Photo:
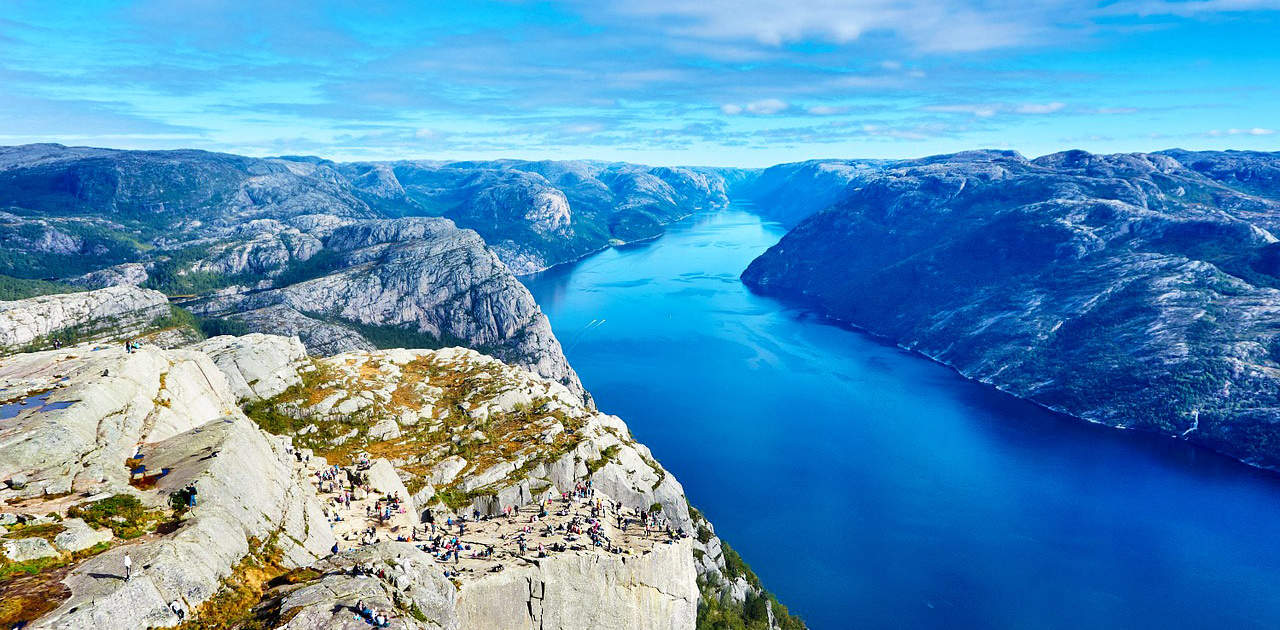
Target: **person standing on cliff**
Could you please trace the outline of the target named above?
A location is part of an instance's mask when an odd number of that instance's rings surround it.
[[[125,554],[123,561],[124,568],[125,574],[124,579],[127,583],[131,578],[131,574],[132,560],[130,555]]]

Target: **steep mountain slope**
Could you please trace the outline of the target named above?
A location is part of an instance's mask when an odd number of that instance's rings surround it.
[[[742,280],[760,292],[806,300],[829,314],[953,366],[963,374],[1061,411],[1093,421],[1181,437],[1264,467],[1280,467],[1280,272],[1276,231],[1280,224],[1280,202],[1273,194],[1278,154],[1236,153],[1094,155],[1076,151],[1027,160],[1011,152],[974,152],[895,163],[834,206],[807,219],[748,267]]]
[[[186,304],[195,313],[210,317],[222,317],[244,324],[248,330],[298,335],[312,352],[326,354],[377,347],[437,347],[465,344],[564,383],[582,397],[584,390],[567,362],[547,320],[524,287],[471,230],[457,230],[448,220],[435,218],[409,218],[403,219],[354,221],[329,230],[312,230],[322,248],[311,258],[277,276],[275,286],[243,291],[227,291]]]
[[[411,207],[383,204],[373,210],[331,163],[312,159],[260,159],[195,151],[125,151],[36,145],[0,149],[0,273],[24,276],[76,276],[68,282],[89,287],[139,283],[182,298],[193,311],[224,321],[213,326],[216,330],[282,332],[300,335],[314,353],[396,346],[437,347],[459,343],[479,348],[559,381],[583,393],[545,319],[525,289],[474,233],[437,218],[377,219],[408,214]]]

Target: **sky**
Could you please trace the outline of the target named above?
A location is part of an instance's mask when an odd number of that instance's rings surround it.
[[[4,0],[0,18],[0,145],[42,142],[141,149],[196,148],[253,155],[317,155],[337,160],[526,158],[618,160],[653,164],[755,166],[817,158],[904,158],[979,148],[1007,148],[1032,157],[1074,147],[1096,152],[1149,151],[1167,148],[1280,150],[1280,0],[847,0],[437,1],[397,2],[317,0],[306,2],[203,0],[90,1]]]

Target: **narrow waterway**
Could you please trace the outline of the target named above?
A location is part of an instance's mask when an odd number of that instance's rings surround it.
[[[1074,422],[962,379],[946,368],[746,290],[737,277],[750,261],[779,239],[784,230],[738,208],[686,219],[656,241],[607,251],[526,281],[601,410],[621,416],[684,485],[688,495],[776,593],[815,628],[1276,628],[1280,617],[1280,479],[1178,442]]]

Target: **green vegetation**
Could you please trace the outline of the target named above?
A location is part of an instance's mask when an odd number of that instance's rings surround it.
[[[170,314],[157,318],[150,323],[149,330],[163,330],[175,328],[187,328],[197,331],[201,330],[200,319],[188,311],[178,306],[170,305]]]
[[[322,249],[310,258],[304,261],[294,259],[281,273],[274,278],[273,282],[275,287],[284,287],[321,277],[346,266],[345,260],[342,255],[331,250]]]
[[[247,324],[240,320],[221,318],[198,318],[198,323],[199,329],[204,336],[209,337],[224,335],[240,336],[248,334],[252,331]]]
[[[743,576],[758,592],[748,594],[745,601],[740,604],[721,600],[719,584],[699,578],[700,597],[696,628],[700,630],[769,630],[769,612],[771,608],[777,626],[783,630],[805,630],[806,626],[800,618],[791,615],[786,607],[781,604],[773,594],[766,591],[761,587],[759,579],[736,552],[722,540],[721,544],[726,565],[725,574],[730,581]]]
[[[438,491],[431,502],[440,501],[450,508],[456,511],[467,507],[476,498],[483,496],[484,493],[474,491],[468,492],[462,490],[458,488],[446,488]]]
[[[9,301],[44,295],[78,292],[84,290],[75,286],[52,281],[18,278],[0,274],[0,301]]]
[[[250,538],[250,552],[233,567],[230,575],[224,579],[219,592],[199,606],[185,622],[177,626],[178,630],[253,630],[278,627],[270,614],[257,608],[267,590],[279,579],[290,572],[283,566],[283,555],[274,537],[265,542]]]
[[[142,286],[158,290],[169,295],[199,295],[237,284],[252,284],[255,278],[250,274],[240,274],[228,275],[217,272],[197,270],[192,268],[195,264],[209,258],[212,249],[211,245],[199,245],[169,252],[165,256],[158,259],[148,272],[149,277]]]
[[[91,526],[99,528],[108,528],[118,537],[124,539],[133,539],[152,531],[166,518],[160,511],[147,508],[134,496],[125,494],[118,494],[90,504],[72,507],[68,512],[68,516],[82,519]]]
[[[353,329],[379,349],[402,348],[438,349],[457,346],[472,347],[466,340],[450,335],[437,336],[410,328],[392,325],[374,325],[316,312],[303,312],[309,317]],[[479,352],[492,355],[492,349],[474,348]]]
[[[52,542],[57,535],[65,531],[65,527],[57,523],[45,523],[45,524],[22,526],[18,525],[11,527],[9,532],[3,536],[7,539],[30,538],[43,538]]]
[[[50,225],[31,223],[16,225],[0,225],[0,240],[6,247],[0,250],[0,273],[29,278],[74,276],[115,264],[137,260],[147,247],[139,242],[136,235],[113,226],[77,219],[48,219]],[[35,243],[51,237],[59,242],[59,248],[66,246],[65,253],[46,251]]]
[[[585,465],[588,471],[588,475],[592,475],[599,470],[612,461],[616,461],[619,450],[619,445],[613,445],[602,450],[599,458],[586,461]]]
[[[805,626],[799,618],[790,615],[785,606],[781,605],[772,594],[766,593],[762,595],[748,594],[745,601],[741,604],[728,603],[720,601],[716,593],[703,589],[699,606],[696,630],[770,630],[768,611],[772,608],[778,626],[784,630],[804,630]]]

